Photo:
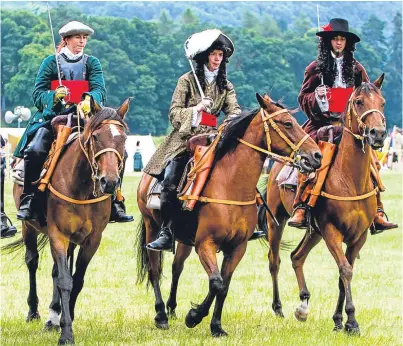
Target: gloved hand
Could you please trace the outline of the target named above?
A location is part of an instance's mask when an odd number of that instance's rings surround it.
[[[86,95],[83,101],[80,102],[79,105],[81,108],[85,116],[89,116],[88,115],[91,111],[91,96],[87,95]]]
[[[63,86],[60,86],[55,89],[54,98],[54,105],[55,105],[61,100],[69,94],[69,90],[67,87]]]
[[[319,85],[315,90],[315,92],[319,98],[323,98],[326,95],[327,87],[326,85]]]
[[[204,97],[196,106],[196,108],[197,112],[204,111],[208,112],[209,113],[211,112],[211,108],[213,105],[213,100],[209,97]]]

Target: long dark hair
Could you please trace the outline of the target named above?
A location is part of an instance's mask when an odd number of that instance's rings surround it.
[[[205,91],[206,85],[204,69],[204,65],[207,65],[209,54],[215,50],[221,50],[223,53],[223,59],[220,65],[219,70],[217,76],[216,83],[221,94],[224,90],[228,90],[228,87],[226,71],[226,65],[229,60],[228,56],[231,54],[230,49],[226,46],[219,42],[217,42],[211,46],[208,50],[204,52],[199,54],[195,57],[196,63],[196,75],[199,81],[203,91]]]
[[[317,72],[322,74],[324,79],[324,83],[332,85],[335,79],[337,72],[336,62],[331,53],[332,49],[331,43],[331,39],[321,38],[318,44]],[[346,40],[346,45],[343,53],[342,76],[342,80],[349,86],[354,85],[354,72],[355,58],[354,60],[355,43],[353,42],[347,37]]]

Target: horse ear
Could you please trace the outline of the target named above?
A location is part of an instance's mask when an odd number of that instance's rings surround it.
[[[381,89],[384,79],[385,75],[385,73],[382,73],[382,75],[376,79],[373,83],[377,88]]]
[[[117,112],[123,120],[128,111],[130,102],[131,102],[132,97],[130,97],[124,101],[122,105],[121,105],[117,111]]]
[[[256,98],[258,102],[262,108],[266,108],[266,107],[263,97],[258,93],[256,93]]]

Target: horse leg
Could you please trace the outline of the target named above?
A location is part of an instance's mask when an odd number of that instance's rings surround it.
[[[60,318],[59,316],[61,312],[60,296],[59,293],[57,286],[57,278],[58,274],[57,265],[54,263],[52,270],[53,288],[53,293],[52,300],[49,307],[49,318],[46,322],[44,328],[45,331],[58,330],[60,329]]]
[[[76,269],[73,276],[73,285],[70,297],[69,303],[70,315],[73,322],[74,320],[74,314],[75,306],[77,298],[83,287],[84,283],[84,277],[89,264],[92,258],[96,252],[100,244],[102,237],[102,233],[93,231],[90,237],[86,239],[80,248],[77,258],[76,263]]]
[[[189,256],[192,250],[192,246],[190,246],[180,243],[178,243],[177,251],[176,252],[172,266],[172,280],[170,293],[169,297],[167,301],[167,308],[168,316],[172,318],[176,318],[175,310],[177,306],[177,299],[176,301],[178,284],[179,279],[184,267],[184,263]]]
[[[160,262],[160,252],[148,250],[147,251],[149,259],[149,280],[151,283],[154,290],[155,298],[155,307],[156,315],[154,319],[156,327],[160,329],[168,329],[168,317],[165,310],[165,305],[162,296],[160,288],[160,274],[162,270]]]
[[[217,251],[217,246],[212,242],[206,242],[201,243],[197,251],[199,256],[200,261],[208,275],[209,279],[209,291],[205,299],[200,305],[192,304],[192,307],[189,311],[185,319],[186,326],[189,328],[193,328],[201,322],[204,317],[208,315],[211,305],[218,291],[221,291],[224,287],[222,278],[218,268],[216,255]]]
[[[352,301],[351,288],[351,280],[349,286],[344,286],[343,282],[340,277],[339,282],[339,299],[337,304],[336,311],[335,315],[340,311],[340,316],[343,307],[344,299],[344,295],[346,298],[346,302],[345,311],[347,315],[347,321],[345,324],[345,331],[350,334],[358,334],[360,333],[358,324],[355,318],[355,308]],[[357,242],[352,246],[347,247],[345,256],[353,269],[355,260],[358,255],[360,250],[364,244],[366,240],[368,231],[365,231],[361,236]],[[340,318],[340,323],[341,325],[342,318]],[[333,317],[334,321],[336,322],[334,315]],[[336,324],[335,329],[336,329],[337,325]]]
[[[247,242],[245,241],[232,251],[231,255],[225,254],[224,259],[222,265],[221,273],[223,280],[223,284],[220,289],[217,290],[216,301],[214,310],[212,318],[210,325],[210,329],[213,337],[219,337],[229,335],[221,328],[221,318],[223,306],[228,292],[231,279],[234,271],[237,266],[242,258],[246,250],[247,246]]]
[[[281,261],[279,252],[281,240],[286,220],[285,216],[282,220],[278,216],[279,226],[275,225],[273,220],[270,218],[267,220],[268,224],[268,240],[270,245],[268,254],[269,266],[270,273],[272,278],[273,290],[273,299],[272,308],[276,316],[280,317],[284,317],[282,310],[282,306],[279,293],[278,279],[278,275]]]
[[[342,250],[342,245],[343,235],[332,225],[328,225],[324,233],[323,234],[328,248],[335,260],[339,268],[340,278],[344,287],[346,302],[345,310],[348,317],[345,327],[346,332],[350,334],[359,334],[359,326],[355,318],[355,308],[352,301],[351,288],[351,283],[353,271],[352,265],[349,262]],[[351,250],[346,251],[352,253],[348,256],[355,259],[360,249],[365,242],[366,233],[365,238],[361,237],[358,242],[360,246],[354,245]],[[340,293],[338,303],[340,305]]]
[[[302,240],[297,247],[291,254],[292,265],[294,269],[296,275],[300,293],[299,294],[301,303],[296,309],[294,314],[298,321],[305,322],[307,319],[309,310],[308,303],[310,297],[310,293],[307,287],[304,275],[303,268],[304,263],[308,255],[312,248],[316,246],[322,238],[320,234],[307,232]]]
[[[28,297],[27,302],[29,307],[29,311],[26,320],[28,322],[40,319],[40,316],[38,310],[38,303],[36,278],[36,274],[38,266],[39,255],[37,247],[37,232],[33,229],[28,226],[23,221],[23,236],[26,249],[25,258],[25,262],[28,268],[29,272],[29,280],[30,284]]]
[[[58,276],[57,277],[56,282],[61,300],[61,320],[60,318],[61,335],[58,343],[61,345],[72,343],[74,343],[74,340],[72,328],[72,323],[69,306],[70,296],[73,285],[73,280],[69,271],[67,260],[67,252],[69,241],[56,229],[49,228],[49,234],[52,256],[57,267]]]

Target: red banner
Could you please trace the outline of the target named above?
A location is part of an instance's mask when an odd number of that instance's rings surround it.
[[[70,93],[69,97],[65,98],[66,102],[74,103],[78,104],[77,103],[81,102],[82,93],[89,92],[89,85],[88,81],[82,80],[62,80],[62,85],[67,87],[69,89]],[[51,82],[51,90],[55,90],[59,85],[59,81],[58,80],[54,80],[52,81]]]
[[[327,96],[329,104],[329,111],[332,112],[344,112],[348,101],[353,91],[353,90],[352,86],[351,88],[329,88],[329,91],[327,92]]]
[[[204,111],[201,111],[202,115],[202,119],[201,120],[200,125],[204,125],[212,127],[217,127],[217,118],[216,116],[211,114]]]

